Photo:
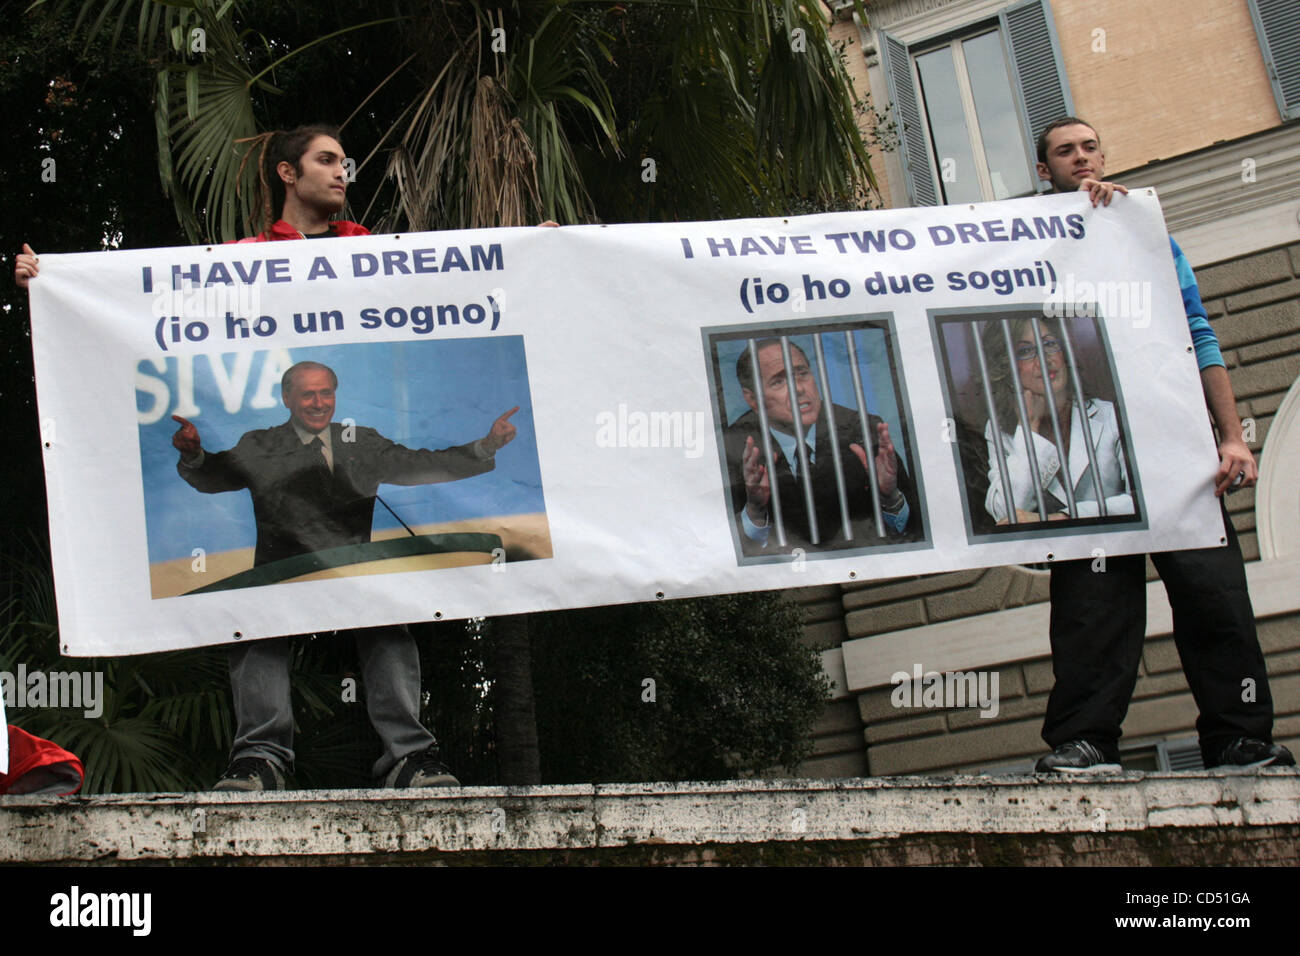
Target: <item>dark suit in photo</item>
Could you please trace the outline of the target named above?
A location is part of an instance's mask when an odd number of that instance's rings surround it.
[[[920,510],[915,486],[898,455],[898,488],[907,502],[910,513],[903,530],[896,532],[885,522],[886,538],[882,540],[876,532],[868,473],[849,446],[855,443],[869,450],[868,462],[873,462],[878,445],[877,430],[883,419],[870,415],[871,445],[865,443],[859,413],[841,406],[833,405],[853,541],[844,539],[825,402],[816,426],[811,466],[814,504],[820,533],[820,544],[813,545],[802,483],[798,481],[774,435],[772,439],[776,476],[774,482],[779,492],[788,547],[818,550],[844,549],[915,540],[921,531]],[[742,513],[747,502],[742,463],[747,438],[753,438],[756,445],[762,447],[758,412],[750,410],[725,430],[724,435],[732,505],[745,555],[779,553],[774,530],[765,548],[745,535]]]
[[[408,485],[436,483],[470,477],[493,470],[495,459],[476,457],[475,442],[443,450],[410,449],[389,440],[370,427],[329,424],[333,468],[332,473],[318,445],[304,444],[290,421],[279,426],[246,432],[232,450],[205,454],[198,467],[178,463],[178,474],[199,492],[212,493],[249,489],[252,499],[257,532],[254,567],[302,554],[370,541],[376,492],[381,483]]]

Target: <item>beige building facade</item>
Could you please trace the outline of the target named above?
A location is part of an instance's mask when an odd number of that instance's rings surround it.
[[[1062,114],[1080,115],[1099,129],[1107,156],[1107,179],[1157,189],[1169,228],[1196,271],[1203,301],[1218,335],[1250,444],[1261,464],[1259,486],[1229,496],[1228,508],[1240,538],[1275,703],[1275,739],[1300,753],[1300,19],[1292,0],[1151,0],[879,0],[865,3],[866,20],[838,1],[832,37],[845,44],[849,74],[871,107],[866,120],[883,207],[981,201],[1034,194],[1033,140],[1044,125]],[[835,687],[802,775],[843,776],[1027,770],[1046,748],[1039,736],[1052,677],[1048,638],[1048,573],[1023,567],[1004,567],[797,591],[805,610],[807,640],[819,649]],[[1121,744],[1126,768],[1175,769],[1198,766],[1196,711],[1173,644],[1171,611],[1149,561],[1147,644]],[[997,677],[997,715],[972,707],[899,706],[891,675],[924,671]]]

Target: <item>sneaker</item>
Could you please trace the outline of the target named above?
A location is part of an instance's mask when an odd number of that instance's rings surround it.
[[[1295,758],[1286,747],[1256,738],[1240,737],[1228,745],[1222,752],[1216,767],[1226,767],[1246,770],[1269,766],[1295,766]]]
[[[1123,769],[1118,761],[1109,761],[1099,748],[1089,741],[1080,739],[1067,742],[1055,748],[1053,752],[1040,758],[1035,765],[1035,773],[1061,772],[1066,773],[1117,773]]]
[[[284,772],[270,760],[258,757],[244,757],[233,761],[212,789],[216,791],[282,791],[286,789]]]
[[[447,787],[458,787],[461,783],[439,759],[436,748],[431,747],[424,751],[409,755],[399,760],[383,779],[381,787],[393,789]]]

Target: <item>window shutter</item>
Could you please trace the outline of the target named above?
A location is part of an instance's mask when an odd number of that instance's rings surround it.
[[[1284,121],[1300,118],[1300,7],[1292,0],[1249,0],[1249,7],[1280,113]]]
[[[895,121],[899,128],[901,147],[900,151],[910,204],[915,206],[938,205],[939,199],[932,172],[926,136],[913,77],[911,60],[905,43],[881,31],[881,56],[889,94],[894,110]]]
[[[998,14],[1008,44],[1014,76],[1014,84],[1023,125],[1028,134],[1031,153],[1035,150],[1037,137],[1048,124],[1061,117],[1073,114],[1074,107],[1066,79],[1055,29],[1046,0],[1027,0],[1007,7]]]

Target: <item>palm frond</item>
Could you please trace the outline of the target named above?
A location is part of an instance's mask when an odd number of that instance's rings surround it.
[[[469,116],[470,138],[467,174],[470,227],[525,225],[540,205],[536,172],[536,154],[518,119],[510,116],[504,92],[492,77],[479,77]]]
[[[196,785],[185,754],[173,735],[165,726],[150,718],[136,716],[109,723],[90,721],[70,722],[65,732],[54,731],[47,734],[54,741],[81,758],[85,771],[84,793],[164,792],[193,789]]]

